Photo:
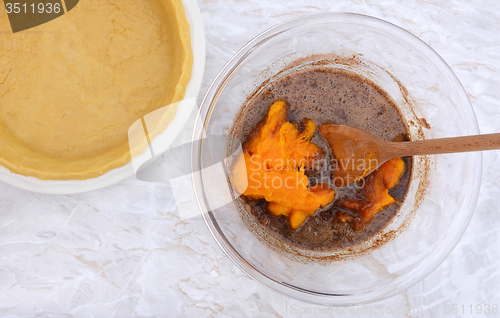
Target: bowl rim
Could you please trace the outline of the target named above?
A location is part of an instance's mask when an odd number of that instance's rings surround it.
[[[193,57],[192,74],[185,91],[185,96],[182,102],[182,107],[177,108],[174,118],[165,130],[155,138],[163,141],[162,148],[167,149],[171,146],[178,135],[186,124],[196,104],[196,100],[200,90],[205,68],[206,50],[204,28],[200,10],[196,0],[181,0],[183,4],[186,16],[190,25],[191,45]],[[74,194],[92,191],[104,188],[125,180],[131,177],[135,174],[131,159],[126,165],[112,169],[101,176],[84,180],[42,180],[34,177],[21,175],[13,173],[4,167],[0,167],[0,181],[21,189],[37,193],[52,194]],[[150,153],[147,148],[141,156]]]
[[[215,100],[235,70],[239,67],[239,63],[251,54],[252,50],[265,42],[270,38],[281,33],[285,32],[295,25],[333,21],[339,18],[351,18],[360,21],[370,21],[384,28],[392,29],[396,34],[401,35],[427,51],[442,64],[459,90],[459,94],[468,104],[466,111],[470,113],[466,118],[470,127],[475,134],[479,134],[479,128],[474,110],[462,85],[453,71],[440,55],[426,43],[408,31],[390,22],[374,17],[362,14],[347,12],[329,12],[325,13],[315,13],[298,16],[278,24],[266,30],[255,37],[240,49],[225,65],[217,75],[210,85],[200,105],[193,131],[191,164],[195,196],[205,222],[210,232],[219,246],[235,265],[260,284],[279,293],[299,300],[322,305],[326,304],[336,306],[349,306],[353,304],[366,304],[391,297],[409,288],[426,277],[444,261],[456,246],[466,230],[474,211],[478,199],[482,175],[482,152],[477,152],[473,154],[477,159],[478,164],[471,167],[471,173],[476,176],[471,180],[474,191],[464,202],[463,208],[470,211],[462,223],[453,233],[447,244],[437,256],[426,262],[427,266],[419,266],[414,270],[404,275],[404,277],[413,276],[408,280],[404,280],[401,276],[383,288],[356,295],[342,294],[328,294],[314,292],[282,282],[277,281],[250,264],[234,249],[221,232],[213,214],[209,209],[209,204],[204,194],[201,172],[201,141],[205,136],[206,132],[205,128]]]

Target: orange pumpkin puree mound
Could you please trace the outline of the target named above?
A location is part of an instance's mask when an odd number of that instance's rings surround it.
[[[311,141],[316,129],[315,123],[311,120],[307,120],[302,123],[303,127],[302,133],[299,129],[299,125],[288,122],[288,114],[289,106],[286,101],[277,101],[270,108],[266,121],[260,128],[255,136],[244,144],[244,159],[246,166],[246,177],[249,185],[242,194],[254,199],[264,199],[268,202],[267,210],[275,216],[284,215],[289,218],[291,229],[298,229],[308,216],[312,216],[316,210],[327,205],[333,201],[335,192],[322,184],[310,186],[308,178],[305,174],[305,169],[315,159],[324,155],[323,151]]]
[[[339,219],[343,222],[352,222],[355,230],[360,230],[379,212],[384,208],[396,202],[394,198],[389,193],[389,189],[393,188],[398,182],[403,173],[405,168],[404,161],[400,158],[396,158],[388,161],[382,165],[364,179],[364,184],[362,188],[357,194],[357,200],[346,198],[341,204],[341,206],[358,214],[359,217],[355,218],[347,214],[343,213],[339,214]]]

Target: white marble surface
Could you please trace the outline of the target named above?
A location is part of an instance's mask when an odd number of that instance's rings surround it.
[[[360,309],[323,310],[319,307],[290,299],[269,290],[250,279],[225,256],[211,236],[201,217],[184,221],[179,219],[172,198],[172,191],[168,185],[146,183],[133,178],[106,189],[85,194],[66,196],[41,195],[19,190],[0,183],[0,316],[5,317],[321,317],[493,317],[500,315],[476,313],[476,305],[500,306],[500,209],[497,201],[500,196],[500,150],[484,153],[483,183],[476,211],[464,236],[450,256],[429,276],[405,292],[383,301],[369,305],[374,312],[370,315]],[[474,107],[482,133],[500,132],[500,3],[486,0],[466,1],[443,0],[439,1],[410,0],[406,1],[322,0],[199,0],[207,38],[207,63],[201,94],[205,92],[211,81],[229,58],[250,39],[274,24],[307,12],[340,11],[363,13],[384,19],[408,30],[432,46],[448,63],[461,81]],[[192,120],[181,136],[180,142],[189,139]],[[401,313],[403,309],[421,307],[422,313]],[[446,313],[446,306],[454,304],[459,314]]]

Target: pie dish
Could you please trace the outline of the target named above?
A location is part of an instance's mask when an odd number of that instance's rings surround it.
[[[0,49],[0,167],[0,180],[36,192],[61,193],[83,192],[103,187],[120,181],[132,175],[131,153],[139,155],[147,150],[147,144],[136,144],[132,150],[129,140],[130,127],[149,113],[161,114],[161,118],[156,118],[163,128],[149,135],[162,143],[162,149],[166,149],[178,133],[191,113],[201,82],[204,65],[205,53],[202,23],[198,7],[195,0],[163,0],[134,2],[113,0],[105,3],[96,0],[81,2],[70,12],[61,17],[32,29],[17,33],[3,32]],[[0,14],[0,30],[11,31],[7,15],[4,10]]]

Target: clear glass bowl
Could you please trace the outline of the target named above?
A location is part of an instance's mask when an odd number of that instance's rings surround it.
[[[395,219],[383,232],[369,241],[349,250],[333,252],[309,252],[286,247],[279,251],[272,237],[253,225],[247,226],[238,200],[228,199],[227,147],[231,141],[230,129],[249,96],[263,83],[279,77],[280,71],[294,61],[304,58],[295,68],[313,67],[316,59],[330,59],[328,67],[345,68],[368,77],[384,89],[397,103],[409,128],[412,140],[478,134],[478,128],[474,113],[465,91],[452,71],[439,55],[417,37],[394,25],[372,17],[346,13],[328,13],[300,17],[278,25],[262,33],[240,50],[225,66],[210,86],[202,103],[193,134],[192,160],[195,192],[206,223],[218,243],[231,260],[247,274],[267,287],[291,297],[315,303],[341,306],[374,302],[402,292],[428,275],[448,256],[463,234],[473,213],[479,192],[482,167],[482,153],[470,153],[414,157],[409,193]],[[324,261],[324,257],[333,256],[341,261]],[[218,135],[224,142],[212,142]],[[341,62],[350,59],[358,61],[354,63]],[[378,244],[380,239],[386,240],[385,244]]]

